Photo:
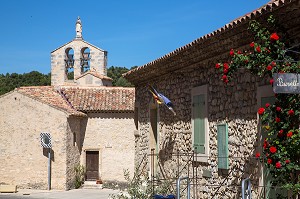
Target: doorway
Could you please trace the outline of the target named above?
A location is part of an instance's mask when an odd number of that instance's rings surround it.
[[[282,197],[286,197],[288,193],[287,194],[287,190],[273,185],[272,180],[273,182],[273,178],[267,166],[266,167],[264,162],[261,165],[261,174],[260,181],[259,185],[263,187],[263,188],[260,192],[260,197],[258,198],[271,199],[275,199],[279,198],[278,195],[281,195]],[[257,92],[258,102],[257,100],[258,107],[265,107],[265,104],[268,103],[272,106],[275,102],[275,100],[274,93],[272,87],[268,85],[269,86],[263,86],[259,87]],[[267,137],[267,133],[262,126],[260,119],[259,122],[259,130],[258,128],[261,152],[263,151],[262,146],[262,144]]]
[[[99,151],[86,151],[86,180],[89,181],[93,181],[99,179]]]

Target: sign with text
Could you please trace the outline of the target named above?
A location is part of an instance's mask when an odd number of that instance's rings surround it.
[[[273,85],[273,89],[274,93],[289,93],[293,94],[300,93],[300,74],[292,73],[274,73],[273,76],[274,81]]]

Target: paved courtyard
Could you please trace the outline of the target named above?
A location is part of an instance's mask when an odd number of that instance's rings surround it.
[[[25,189],[21,189],[16,193],[0,193],[0,199],[24,199],[28,198],[37,199],[108,199],[109,195],[112,194],[117,193],[120,191],[108,189],[76,189],[67,191],[55,190],[39,190]]]

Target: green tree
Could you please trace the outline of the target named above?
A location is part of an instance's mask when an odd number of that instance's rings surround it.
[[[133,87],[133,85],[124,78],[122,77],[122,73],[123,74],[129,71],[129,70],[128,68],[124,67],[118,67],[112,66],[108,68],[107,73],[108,77],[112,78],[113,79],[113,83],[112,81],[113,86],[131,87]],[[138,66],[132,66],[130,70],[136,68]]]
[[[36,71],[31,71],[33,72],[21,74],[13,73],[9,74],[8,72],[6,75],[2,74],[0,74],[0,95],[4,94],[16,88],[23,86],[45,86],[50,85],[51,81],[51,77],[50,73],[46,74],[43,74]]]

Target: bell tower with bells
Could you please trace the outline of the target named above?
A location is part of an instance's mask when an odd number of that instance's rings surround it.
[[[75,26],[75,32],[76,30],[75,38],[71,41],[59,47],[51,52],[51,85],[54,86],[112,86],[112,79],[106,76],[107,74],[107,52],[87,42],[83,39],[82,32],[82,23],[80,17],[78,17]]]

